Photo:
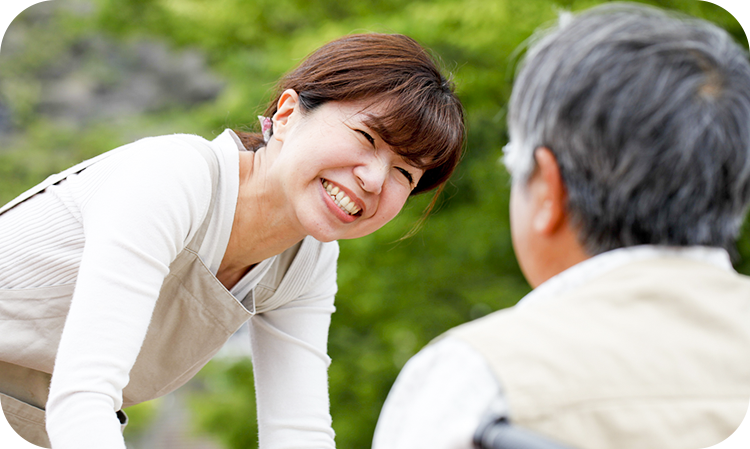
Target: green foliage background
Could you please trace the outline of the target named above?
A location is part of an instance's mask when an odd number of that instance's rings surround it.
[[[72,4],[74,8],[47,8],[45,14],[17,18],[33,36],[22,52],[0,52],[0,102],[12,111],[14,134],[0,140],[0,202],[4,203],[48,175],[83,159],[144,136],[180,132],[212,138],[226,128],[253,128],[256,114],[263,110],[273,83],[313,49],[336,37],[355,32],[396,32],[411,35],[441,58],[445,68],[452,73],[467,112],[468,146],[464,160],[423,229],[414,237],[400,241],[420,216],[430,197],[413,198],[399,217],[377,233],[358,240],[341,242],[337,307],[330,333],[329,353],[334,360],[330,370],[331,406],[338,446],[345,448],[369,448],[378,413],[391,385],[403,364],[425,344],[451,327],[511,305],[529,291],[514,258],[509,231],[508,208],[509,178],[498,162],[506,140],[505,113],[517,57],[514,52],[536,28],[555,19],[561,9],[577,10],[604,2],[597,0],[438,0],[428,1],[376,0],[54,0]],[[79,41],[94,34],[123,43],[145,39],[163,41],[175,52],[196,48],[204,54],[212,71],[225,81],[225,87],[216,100],[191,107],[169,105],[145,114],[91,122],[82,128],[38,114],[41,91],[38,74],[67,63],[66,57]],[[202,389],[190,397],[197,428],[217,435],[227,448],[244,448],[257,446],[251,366],[248,361],[221,360],[210,363],[200,374]],[[747,48],[747,40],[738,23],[726,11],[710,3],[693,0],[662,0],[647,2],[709,19],[727,29]],[[740,255],[750,255],[750,240],[746,232],[739,245]],[[151,409],[131,412],[136,432],[138,416],[149,417]],[[736,267],[750,274],[750,263],[743,256]],[[90,70],[107,70],[104,65]]]

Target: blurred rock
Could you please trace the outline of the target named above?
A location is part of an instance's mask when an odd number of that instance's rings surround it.
[[[81,124],[93,119],[104,119],[159,111],[177,107],[189,107],[215,99],[222,90],[223,83],[209,71],[202,55],[195,51],[172,52],[162,43],[154,41],[142,41],[134,43],[122,43],[110,41],[102,37],[94,37],[76,43],[57,63],[53,63],[39,75],[42,81],[40,101],[37,107],[38,113],[52,118],[75,122]]]
[[[0,57],[0,137],[12,130],[21,131],[33,115],[64,122],[77,128],[92,122],[191,107],[214,100],[224,88],[224,82],[210,70],[203,54],[196,50],[186,49],[174,50],[164,43],[153,39],[121,40],[92,32],[72,32],[61,17],[73,15],[84,21],[93,11],[94,3],[84,0],[58,0],[34,5],[14,20],[4,37]]]

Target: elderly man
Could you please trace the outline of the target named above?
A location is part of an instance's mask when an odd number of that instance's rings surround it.
[[[411,359],[399,376],[384,407],[375,434],[374,449],[469,448],[482,415],[498,397],[512,424],[574,448],[696,449],[714,445],[729,436],[743,420],[750,398],[750,280],[733,271],[727,251],[735,244],[750,198],[750,67],[746,54],[725,32],[706,22],[672,15],[647,7],[622,4],[595,8],[577,16],[565,16],[558,27],[538,38],[528,51],[514,86],[509,113],[510,142],[504,158],[513,179],[510,210],[513,242],[521,268],[534,290],[517,305],[452,330]]]

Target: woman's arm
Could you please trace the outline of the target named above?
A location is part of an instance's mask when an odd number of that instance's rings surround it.
[[[296,449],[313,448],[318,449],[335,447],[329,407],[327,372],[330,360],[327,354],[327,340],[336,289],[336,262],[338,255],[337,243],[325,244],[311,281],[311,285],[305,294],[278,309],[260,314],[251,319],[250,327],[258,412],[260,449]]]
[[[121,449],[125,447],[115,412],[122,407],[122,391],[129,381],[129,374],[145,337],[156,300],[170,263],[183,248],[190,235],[196,231],[207,211],[211,192],[211,181],[205,160],[182,141],[169,136],[143,140],[91,167],[74,179],[69,179],[71,191],[77,189],[85,237],[85,244],[74,295],[58,349],[47,408],[47,430],[54,449]]]

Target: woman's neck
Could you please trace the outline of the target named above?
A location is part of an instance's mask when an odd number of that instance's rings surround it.
[[[239,152],[239,192],[229,242],[216,276],[219,281],[230,290],[253,266],[262,261],[279,254],[296,244],[305,237],[294,228],[284,208],[286,202],[278,199],[276,193],[281,190],[273,186],[272,180],[266,179],[267,169],[266,162],[267,153],[262,149],[256,152]]]

